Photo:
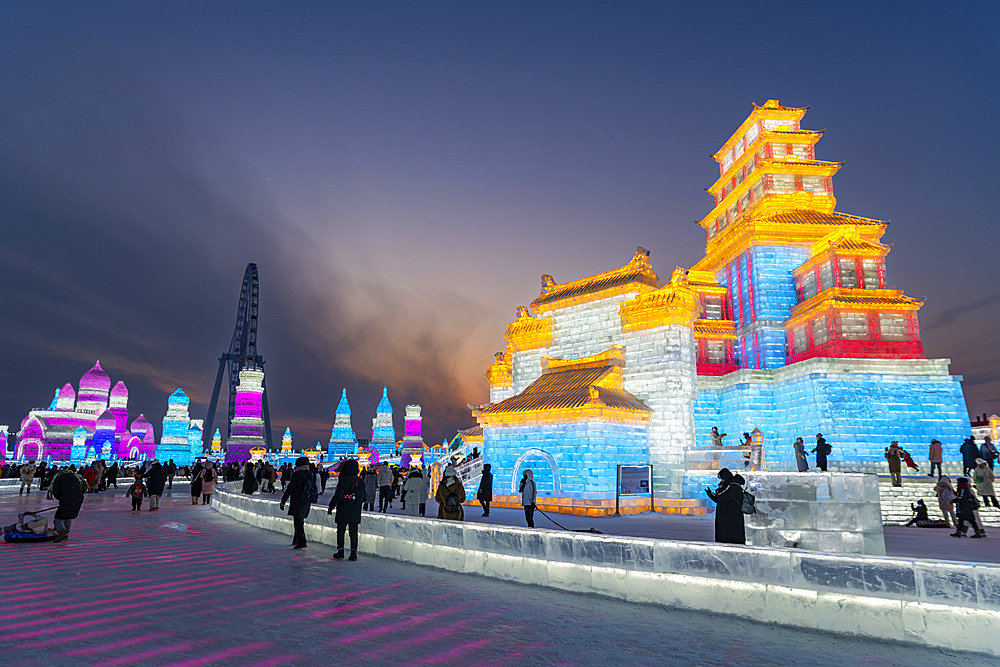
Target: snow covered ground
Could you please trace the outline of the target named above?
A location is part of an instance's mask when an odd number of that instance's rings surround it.
[[[822,665],[871,664],[908,667],[988,664],[989,658],[777,627],[703,614],[678,611],[440,571],[364,555],[358,563],[331,561],[332,548],[316,544],[303,551],[290,550],[287,536],[240,524],[203,506],[191,506],[184,487],[162,501],[160,511],[132,514],[124,496],[91,495],[67,543],[0,546],[0,597],[0,648],[7,661],[20,665],[126,665],[190,667],[196,665],[310,665],[346,664],[543,665],[702,665]],[[0,496],[0,516],[5,524],[21,509],[52,506],[36,493],[31,498]],[[659,517],[639,517],[617,520],[571,519],[586,527],[598,521],[650,529]],[[683,518],[670,524],[683,533],[712,520]],[[490,516],[498,521],[519,515],[510,509]]]

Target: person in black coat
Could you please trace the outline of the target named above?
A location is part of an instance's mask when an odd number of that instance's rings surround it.
[[[158,511],[159,507],[159,500],[163,493],[167,480],[167,475],[166,471],[158,461],[154,460],[149,470],[143,476],[147,481],[146,485],[149,498],[149,511]]]
[[[78,517],[80,509],[83,503],[86,484],[85,480],[71,467],[59,472],[52,480],[50,487],[53,497],[59,501],[58,508],[54,516],[54,525],[59,535],[52,541],[57,542],[66,540],[70,531],[72,520]]]
[[[826,472],[827,470],[827,458],[832,449],[820,432],[816,436],[816,447],[811,451],[816,454],[816,465],[821,471]]]
[[[493,476],[491,470],[491,464],[484,464],[481,481],[476,497],[480,503],[484,511],[482,516],[486,517],[490,516],[490,504],[492,500],[492,496]]]
[[[244,476],[242,488],[242,494],[252,495],[258,488],[258,483],[255,474],[254,464],[250,461],[246,461],[244,465]]]
[[[283,511],[286,501],[290,500],[288,514],[293,518],[294,530],[292,546],[296,549],[307,548],[306,539],[304,529],[304,520],[308,517],[311,505],[303,499],[304,491],[309,483],[310,473],[309,459],[303,456],[296,460],[294,470],[282,496],[279,506]]]
[[[738,474],[734,475],[729,469],[724,468],[719,471],[720,484],[714,492],[706,487],[706,493],[710,499],[717,503],[715,526],[715,541],[721,543],[746,544],[744,517],[742,510],[743,502],[743,490],[742,486],[746,481]]]
[[[352,459],[344,462],[339,466],[339,476],[337,486],[328,508],[328,516],[336,509],[335,521],[337,525],[337,551],[332,558],[339,559],[344,558],[344,547],[345,529],[349,529],[351,548],[351,552],[348,560],[357,561],[358,529],[362,514],[362,505],[364,501],[364,487],[359,481],[359,467],[357,461]]]

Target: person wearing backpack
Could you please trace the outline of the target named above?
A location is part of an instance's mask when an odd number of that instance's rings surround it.
[[[210,504],[212,496],[214,492],[214,485],[217,479],[217,474],[214,461],[206,461],[205,466],[201,474],[202,488],[202,505]]]
[[[305,456],[297,458],[291,478],[284,491],[279,506],[283,512],[285,503],[289,502],[288,514],[293,518],[294,529],[292,546],[296,549],[307,548],[304,526],[304,520],[308,517],[311,506],[318,498],[318,489],[315,483],[314,476],[310,473],[309,459]]]
[[[519,488],[521,495],[521,503],[524,510],[527,526],[534,529],[534,523],[533,518],[536,507],[537,486],[533,479],[533,471],[527,468],[523,473]]]
[[[362,507],[364,495],[364,488],[359,479],[359,467],[357,461],[352,458],[340,464],[336,489],[328,507],[328,516],[336,509],[335,521],[337,526],[337,551],[332,558],[339,560],[344,558],[344,552],[345,530],[349,531],[350,539],[350,553],[348,560],[357,561],[358,537],[358,530],[362,515]]]
[[[456,520],[460,521],[464,520],[464,509],[463,504],[466,498],[465,491],[454,466],[448,465],[445,470],[442,481],[438,488],[434,499],[439,503],[438,512],[438,519]]]
[[[816,465],[821,471],[826,472],[827,470],[827,458],[830,453],[832,453],[832,446],[829,445],[821,433],[816,433],[816,447],[811,451],[816,454]]]
[[[967,520],[975,532],[972,538],[983,538],[984,532],[980,528],[976,520],[975,512],[979,507],[979,503],[975,495],[970,487],[970,480],[965,477],[960,477],[957,482],[958,488],[956,500],[958,521],[956,528],[956,532],[951,534],[951,536],[961,538],[967,531],[967,527],[964,525]]]
[[[939,506],[946,521],[950,519],[950,525],[957,526],[957,520],[954,508],[954,503],[956,494],[951,484],[949,476],[941,476],[933,489],[938,499]]]
[[[719,543],[746,544],[743,504],[744,506],[744,492],[742,486],[745,482],[744,478],[738,474],[734,475],[728,468],[722,468],[718,473],[720,482],[715,491],[706,487],[705,491],[709,498],[717,503],[715,523],[715,541]]]
[[[135,474],[134,483],[126,490],[126,496],[130,498],[132,502],[132,512],[141,511],[142,503],[143,499],[146,494],[146,490],[142,480],[141,473],[137,470]]]

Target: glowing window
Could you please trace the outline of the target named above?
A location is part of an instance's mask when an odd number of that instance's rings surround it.
[[[808,273],[802,276],[801,283],[802,286],[801,291],[802,293],[801,300],[805,301],[811,298],[817,294],[815,273],[813,271],[809,271]]]
[[[730,207],[728,212],[729,214],[729,219],[731,220],[735,219],[738,213],[736,205],[735,204]]]
[[[781,194],[789,194],[795,192],[795,177],[792,175],[773,175],[771,178],[771,186],[768,191]]]
[[[880,334],[882,339],[887,340],[906,340],[907,336],[906,316],[898,314],[880,314]]]
[[[733,161],[732,152],[728,152],[723,158],[722,163],[723,173],[729,170],[732,165]]]
[[[800,353],[804,351],[808,348],[808,338],[806,326],[803,325],[793,328],[793,349],[794,353]]]
[[[856,268],[856,261],[852,258],[839,258],[839,273],[841,286],[845,288],[857,288],[858,284]]]
[[[879,276],[879,259],[867,258],[862,260],[862,270],[863,274],[864,288],[869,289],[877,289],[880,287]]]
[[[734,179],[736,187],[737,186],[738,186],[743,182],[744,178],[744,176],[742,170],[735,172]]]
[[[759,179],[752,185],[752,191],[754,200],[758,200],[763,196],[764,190],[763,179]]]
[[[827,320],[825,316],[820,316],[812,321],[811,325],[812,329],[813,345],[816,346],[824,344],[829,341],[829,333],[827,324]]]
[[[866,314],[862,313],[845,313],[840,313],[840,338],[847,340],[868,340],[868,322]]]
[[[772,158],[784,158],[787,154],[787,144],[776,144],[772,143],[771,148]]]
[[[709,319],[722,320],[722,300],[718,297],[706,297],[705,304],[704,319]]]
[[[820,266],[819,270],[820,282],[820,291],[822,291],[833,287],[834,283],[832,262],[828,261]]]
[[[750,201],[750,197],[749,192],[745,192],[741,197],[739,201],[742,210],[745,210],[749,205]]]
[[[786,131],[795,129],[792,121],[781,119],[766,119],[762,121],[763,128],[770,130],[777,130]]]
[[[758,125],[756,123],[746,132],[745,137],[746,145],[749,146],[756,140],[759,135]]]
[[[708,363],[717,364],[721,364],[725,363],[725,345],[724,341],[714,340],[709,340],[706,345],[707,351],[707,359]]]
[[[735,145],[734,150],[734,159],[738,159],[744,152],[744,146],[742,141],[738,141]]]
[[[802,176],[802,190],[813,192],[825,192],[824,179],[818,176]]]
[[[802,159],[808,159],[808,144],[792,144],[792,154]]]

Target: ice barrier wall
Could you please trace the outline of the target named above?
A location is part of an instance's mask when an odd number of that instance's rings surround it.
[[[738,616],[756,621],[999,655],[1000,647],[992,637],[1000,624],[1000,565],[880,557],[819,554],[793,549],[767,548],[596,535],[365,513],[360,528],[360,552],[443,569],[582,593],[598,594],[629,601]],[[276,500],[242,495],[236,482],[217,487],[211,506],[220,513],[261,528],[291,534],[293,524]],[[323,506],[316,505],[305,525],[308,540],[335,545],[336,525]]]

